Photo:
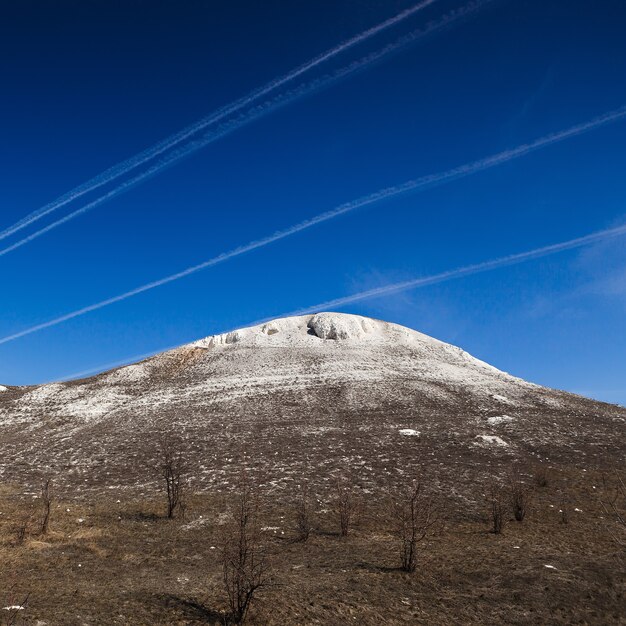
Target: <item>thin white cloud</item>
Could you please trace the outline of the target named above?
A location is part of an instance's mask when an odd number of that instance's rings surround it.
[[[596,232],[574,239],[487,261],[450,270],[433,275],[390,284],[332,300],[310,307],[295,311],[290,315],[298,315],[332,308],[341,307],[352,303],[393,294],[394,293],[440,283],[459,278],[489,271],[547,256],[564,251],[582,247],[610,239],[626,235],[626,225]]]
[[[550,134],[534,141],[480,160],[472,162],[444,172],[408,181],[401,185],[388,188],[340,207],[335,210],[309,220],[311,225],[328,220],[359,207],[417,189],[428,186],[433,186],[470,175],[507,162],[562,141],[594,130],[606,125],[626,119],[626,106],[610,112],[584,123],[556,133]],[[181,159],[196,149],[187,145],[137,176],[90,203],[8,247],[0,250],[0,256],[10,253],[55,228],[67,222],[131,188]],[[258,109],[212,133],[211,137],[221,136],[250,121],[252,115],[262,115],[276,107],[272,105],[262,105]],[[298,232],[303,229],[298,224],[293,232]],[[206,145],[200,140],[196,140],[193,144]],[[202,264],[197,269],[201,269],[206,266]]]
[[[362,43],[432,5],[439,0],[424,0],[321,54],[288,73],[274,79],[262,87],[231,103],[138,154],[112,167],[37,210],[0,232],[0,240],[5,239],[64,206],[105,185],[110,183],[170,150],[189,140],[195,135],[253,104],[259,100],[344,52]],[[38,232],[37,237],[110,199],[171,164],[171,160],[167,159],[157,170],[148,172],[129,183],[121,185],[115,192],[106,194],[51,226]],[[200,145],[193,142],[188,149],[176,154],[174,162],[225,134],[221,133],[209,139],[202,140]],[[312,93],[324,85],[315,83],[308,93]],[[29,242],[33,238],[25,238],[17,247]],[[363,65],[376,61],[377,57],[364,61]],[[244,123],[229,128],[231,132]],[[246,123],[259,116],[254,116],[245,122]],[[3,253],[7,252],[15,248],[9,247]],[[350,73],[360,68],[354,67]]]
[[[260,239],[253,241],[181,271],[143,285],[131,290],[4,337],[0,339],[0,345],[57,325],[86,314],[103,308],[180,279],[195,273],[287,238],[310,228],[361,208],[421,189],[442,184],[483,171],[521,157],[540,149],[593,130],[626,117],[626,106],[584,123],[559,132],[550,134],[534,141],[446,171],[410,180],[402,184],[386,188],[363,197],[343,204],[331,210]]]
[[[267,322],[277,318],[308,314],[340,308],[353,303],[386,296],[408,290],[421,288],[522,263],[566,251],[587,246],[626,235],[626,225],[594,232],[584,236],[518,253],[430,275],[385,285],[291,311],[254,321],[245,326],[253,326]],[[61,380],[67,380],[92,374],[147,358],[180,346],[169,346],[153,351],[66,376]]]

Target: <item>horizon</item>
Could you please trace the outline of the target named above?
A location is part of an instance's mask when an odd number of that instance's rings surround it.
[[[0,385],[36,384],[100,370],[210,336],[333,302],[344,312],[396,323],[460,347],[477,358],[527,381],[626,406],[626,323],[625,181],[620,166],[624,163],[626,86],[625,5],[609,0],[596,12],[581,0],[564,7],[556,0],[537,5],[509,0],[482,2],[321,2],[317,6],[265,4],[192,3],[182,12],[167,2],[160,5],[93,2],[88,9],[70,0],[55,8],[28,3],[2,7],[0,50],[13,62],[2,70],[7,97],[0,104],[4,128],[0,237],[3,301],[0,319]],[[218,133],[151,171],[152,160],[121,173],[119,196],[113,178],[45,212],[56,199],[281,76],[364,32],[363,38],[258,100],[248,104]],[[561,140],[552,136],[584,126]],[[616,111],[610,122],[594,122]]]

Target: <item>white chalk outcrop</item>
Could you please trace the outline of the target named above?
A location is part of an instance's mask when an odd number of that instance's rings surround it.
[[[357,315],[326,312],[283,318],[205,338],[138,363],[74,384],[52,384],[28,389],[10,405],[0,406],[0,421],[29,421],[40,412],[48,416],[75,416],[88,421],[112,415],[117,411],[141,413],[166,410],[173,405],[203,408],[209,405],[232,403],[234,411],[240,410],[239,402],[275,403],[279,411],[281,394],[294,394],[305,403],[314,391],[341,387],[356,406],[376,406],[401,397],[427,398],[438,403],[455,402],[465,393],[492,404],[494,395],[521,402],[528,389],[528,384],[476,359],[461,349],[405,327]],[[488,419],[489,424],[505,420]]]
[[[351,315],[344,315],[333,313],[321,313],[313,316],[308,323],[308,327],[314,332],[316,336],[322,339],[340,340],[357,339],[361,338],[366,334],[375,332],[376,328],[374,321],[370,319]]]

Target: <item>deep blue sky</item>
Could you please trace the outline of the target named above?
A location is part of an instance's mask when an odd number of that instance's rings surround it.
[[[438,172],[565,128],[626,104],[626,4],[621,0],[497,0],[479,13],[328,89],[277,112],[217,142],[141,186],[0,259],[0,336],[5,336],[176,271],[355,198],[417,176]],[[0,230],[80,183],[317,54],[411,5],[405,0],[223,0],[56,0],[0,1]],[[48,381],[372,287],[557,242],[623,223],[626,217],[626,122],[620,122],[462,180],[358,211],[212,269],[50,329],[0,346],[0,384],[24,384]],[[347,307],[342,310],[397,322],[458,345],[498,367],[535,382],[626,404],[626,245],[625,239]],[[430,9],[327,66],[331,70],[386,43],[463,2],[440,0]]]

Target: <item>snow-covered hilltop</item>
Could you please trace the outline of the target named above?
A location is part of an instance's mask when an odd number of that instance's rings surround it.
[[[282,318],[231,332],[207,337],[188,345],[205,348],[236,343],[249,346],[284,347],[299,348],[321,346],[319,339],[353,343],[373,343],[393,347],[401,345],[428,345],[443,349],[451,349],[456,353],[461,352],[458,348],[406,327],[391,323],[351,314],[325,312],[312,315],[306,315]]]
[[[430,441],[454,454],[516,454],[524,450],[539,454],[576,448],[599,453],[624,435],[624,410],[525,382],[482,362],[458,348],[402,326],[358,316],[336,313],[322,313],[279,319],[248,328],[206,338],[135,364],[79,381],[21,388],[10,387],[0,394],[0,454],[49,464],[64,459],[106,474],[107,459],[113,454],[126,469],[124,482],[138,470],[132,469],[137,457],[160,434],[173,430],[184,435],[198,455],[206,454],[219,466],[218,450],[229,449],[234,441],[261,447],[258,463],[264,465],[284,462],[294,446],[327,461],[329,453],[351,458],[364,445],[372,454],[384,447],[391,456],[408,445]],[[101,468],[93,459],[103,459]]]

